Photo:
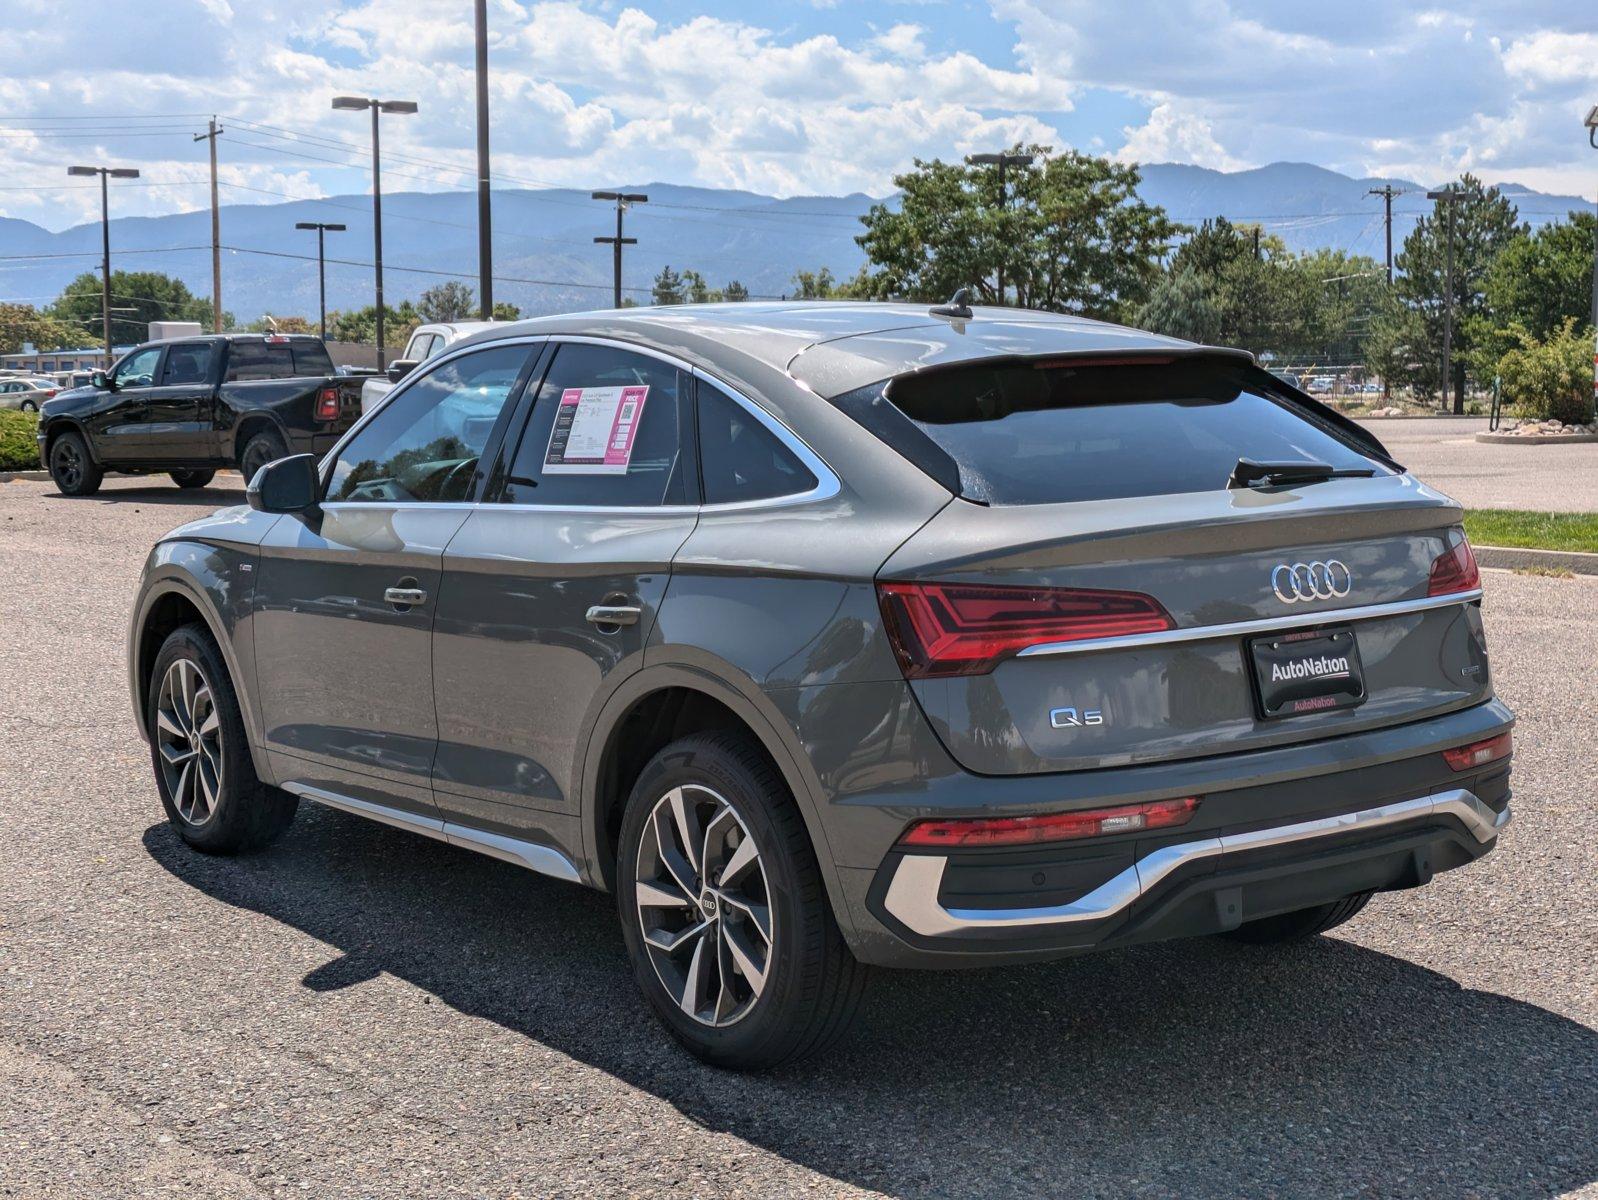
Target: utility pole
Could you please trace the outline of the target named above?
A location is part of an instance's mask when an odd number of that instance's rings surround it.
[[[1593,395],[1596,416],[1598,416],[1598,229],[1595,229],[1591,310],[1592,321],[1595,329]],[[1594,105],[1586,117],[1584,123],[1589,135],[1589,143],[1594,149],[1598,149],[1598,105]]]
[[[1035,159],[1034,154],[1002,152],[967,155],[964,161],[971,165],[992,165],[997,166],[1000,215],[1002,219],[1007,210],[1006,169],[1008,165],[1030,165]],[[1004,306],[1006,294],[1002,251],[996,270],[996,280],[998,304]]]
[[[1385,240],[1386,250],[1386,275],[1388,288],[1392,287],[1393,279],[1392,218],[1392,201],[1395,196],[1404,194],[1404,189],[1396,189],[1389,184],[1377,189],[1369,189],[1367,194],[1383,196],[1384,202]]]
[[[476,59],[475,63],[478,189],[479,291],[481,320],[492,320],[493,303],[492,292],[491,206],[489,158],[489,125],[487,0],[475,0]]]
[[[386,367],[384,351],[385,310],[382,256],[379,113],[413,114],[418,111],[418,103],[408,101],[390,101],[346,96],[333,98],[332,107],[336,110],[358,111],[370,108],[371,116],[373,180],[374,254],[376,313],[376,350],[377,368],[381,373]]]
[[[614,273],[613,296],[613,307],[620,309],[622,302],[622,245],[637,244],[637,239],[623,237],[623,213],[631,204],[648,202],[648,195],[640,193],[625,193],[614,191],[596,191],[591,193],[591,198],[596,200],[611,201],[615,202],[616,232],[614,237],[594,237],[595,244],[609,244],[613,246],[613,269]]]
[[[1444,411],[1449,408],[1450,393],[1453,392],[1453,412],[1463,414],[1463,400],[1462,389],[1454,389],[1452,375],[1452,340],[1454,316],[1454,241],[1456,204],[1463,198],[1463,194],[1451,186],[1446,188],[1427,192],[1428,198],[1447,207],[1445,294],[1445,316],[1442,367],[1442,397]]]
[[[194,135],[194,141],[207,140],[209,144],[211,225],[213,284],[213,332],[221,333],[223,326],[221,291],[221,266],[217,153],[217,137],[224,132],[213,115],[209,121],[207,133]]]
[[[102,325],[107,370],[112,365],[113,351],[111,328],[111,279],[107,177],[126,178],[139,178],[139,169],[125,168],[111,168],[96,166],[73,166],[68,169],[68,176],[99,177],[102,202]]]
[[[346,225],[340,223],[298,222],[295,229],[304,230],[316,230],[318,239],[318,269],[319,291],[320,337],[325,343],[327,335],[324,240],[325,231],[346,231]]]

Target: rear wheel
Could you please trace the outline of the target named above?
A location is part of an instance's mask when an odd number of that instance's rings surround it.
[[[240,467],[246,483],[250,482],[261,467],[288,454],[287,446],[279,434],[271,430],[264,430],[251,436],[245,445],[240,455]]]
[[[208,853],[228,854],[261,847],[280,835],[295,818],[297,798],[262,783],[255,773],[236,695],[217,647],[204,627],[193,623],[176,629],[163,643],[152,672],[147,709],[153,767],[164,808],[173,827],[190,846]]]
[[[50,447],[48,466],[52,479],[62,494],[75,497],[91,495],[99,489],[103,480],[103,472],[93,461],[81,434],[69,430],[57,437]]]
[[[745,735],[725,732],[690,736],[669,745],[651,760],[634,786],[623,822],[618,859],[618,905],[636,981],[662,1022],[686,1049],[713,1065],[762,1070],[827,1049],[849,1027],[863,990],[867,970],[851,956],[833,919],[807,831],[791,796],[760,748]]]
[[[170,476],[175,484],[182,489],[196,489],[205,487],[213,480],[216,473],[214,470],[183,470],[170,472]]]
[[[1221,935],[1238,941],[1260,945],[1296,941],[1323,933],[1351,919],[1363,910],[1371,898],[1372,893],[1364,892],[1345,897],[1334,902],[1245,922],[1237,928]]]

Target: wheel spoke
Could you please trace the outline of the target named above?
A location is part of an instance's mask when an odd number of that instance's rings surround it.
[[[706,953],[706,944],[709,939],[702,937],[698,940],[688,968],[680,1001],[682,1010],[691,1017],[697,1017],[700,1007],[700,997],[703,992],[709,964],[709,957]]]
[[[721,926],[721,936],[740,972],[756,998],[760,995],[765,984],[766,971],[765,962],[756,963],[753,947],[747,944],[742,931],[736,925],[724,922]]]
[[[708,885],[713,874],[712,867],[713,858],[712,847],[718,834],[718,827],[730,822],[736,827],[736,817],[731,807],[724,802],[719,802],[718,808],[709,822],[705,823],[700,856],[700,865],[701,875]]]
[[[696,908],[694,900],[684,893],[676,889],[664,886],[659,882],[640,881],[635,884],[637,903],[642,907],[669,908]]]
[[[194,769],[194,762],[192,758],[184,763],[174,790],[174,804],[180,815],[192,821],[193,803],[191,795],[191,786]]]
[[[654,820],[657,855],[660,862],[685,894],[695,896],[699,891],[696,873],[677,845],[673,825],[661,808],[657,809]]]
[[[181,728],[173,714],[164,709],[157,708],[157,724],[159,730],[175,738],[185,738],[187,731]]]
[[[771,920],[769,905],[755,903],[735,893],[729,892],[720,893],[722,899],[742,912],[760,935],[769,945],[771,938]]]
[[[207,819],[215,807],[218,788],[218,778],[208,758],[202,754],[197,763],[197,793],[202,792],[205,800]]]
[[[696,860],[696,843],[700,840],[695,836],[694,819],[682,788],[677,788],[670,793],[668,798],[678,838],[678,842],[690,866],[696,875],[701,871],[701,862]]]
[[[675,932],[660,928],[650,929],[645,938],[654,946],[670,954],[675,953],[696,938],[701,938],[709,923],[701,920],[681,930]]]
[[[160,743],[159,748],[161,753],[168,764],[174,767],[190,759],[195,755],[195,751],[185,743]]]
[[[182,707],[181,711],[184,724],[192,729],[195,721],[196,673],[191,663],[181,658],[176,665],[179,675]]]
[[[210,695],[208,690],[205,697],[211,702],[207,716],[200,726],[199,731],[202,736],[209,736],[214,734],[219,730],[220,724],[219,714]]]
[[[720,875],[717,886],[724,888],[732,885],[747,871],[749,867],[758,861],[758,850],[752,837],[745,837],[736,848]]]
[[[717,936],[718,991],[714,1015],[718,1023],[727,1019],[738,1009],[739,1001],[733,989],[734,972],[724,929],[719,929]]]

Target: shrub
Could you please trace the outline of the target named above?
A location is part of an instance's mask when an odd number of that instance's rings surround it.
[[[41,466],[36,440],[37,414],[0,409],[0,471],[35,470]]]
[[[1522,332],[1519,336],[1522,344],[1504,354],[1498,364],[1505,400],[1514,406],[1516,414],[1527,419],[1558,420],[1567,424],[1583,424],[1593,419],[1593,331],[1578,331],[1574,320],[1567,320],[1542,341]]]

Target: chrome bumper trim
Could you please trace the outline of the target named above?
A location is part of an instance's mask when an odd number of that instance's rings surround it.
[[[539,873],[569,882],[581,882],[580,874],[570,859],[554,848],[362,800],[301,783],[290,782],[283,785],[286,791],[318,803],[522,866]]]
[[[1484,593],[1479,589],[1380,604],[1338,609],[1325,609],[1239,622],[1172,629],[1122,636],[1036,644],[1019,651],[1017,657],[1062,655],[1219,639],[1333,623],[1352,622],[1404,615],[1479,601]]]
[[[905,855],[894,872],[883,903],[886,910],[916,934],[931,937],[994,929],[1064,926],[1103,920],[1120,914],[1174,872],[1193,862],[1218,855],[1310,841],[1353,831],[1374,831],[1423,817],[1449,815],[1461,821],[1480,844],[1491,842],[1511,819],[1508,808],[1498,814],[1467,790],[1457,789],[1364,810],[1304,822],[1212,837],[1166,846],[1147,855],[1081,898],[1064,905],[1025,909],[947,909],[937,899],[948,860],[945,856]]]

